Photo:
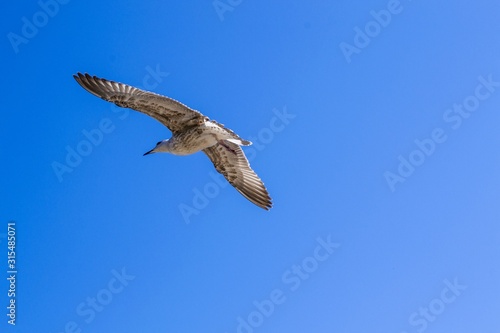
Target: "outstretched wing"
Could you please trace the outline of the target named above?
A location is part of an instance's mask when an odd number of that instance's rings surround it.
[[[157,94],[139,89],[128,85],[100,78],[87,74],[77,73],[74,77],[77,82],[86,90],[96,96],[122,107],[130,108],[148,115],[156,119],[168,128],[174,133],[180,132],[189,127],[203,123],[207,118],[202,114],[173,99]]]
[[[223,174],[226,179],[244,196],[253,203],[262,208],[268,210],[273,206],[269,194],[262,181],[251,168],[248,161],[239,145],[224,140],[223,146],[220,143],[203,150],[210,159],[219,173]]]

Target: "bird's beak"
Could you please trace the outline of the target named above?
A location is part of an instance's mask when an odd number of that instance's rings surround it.
[[[145,156],[149,154],[154,153],[154,149],[156,148],[153,148],[153,149],[143,154],[143,156]]]

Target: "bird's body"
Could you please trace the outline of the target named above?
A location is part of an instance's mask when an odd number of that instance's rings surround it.
[[[187,155],[202,151],[209,157],[218,172],[224,175],[227,180],[244,196],[253,203],[266,210],[272,207],[271,199],[263,183],[251,168],[240,146],[252,145],[249,141],[242,139],[235,133],[221,124],[188,107],[187,106],[168,97],[149,92],[127,85],[85,74],[77,73],[74,77],[77,82],[90,93],[107,101],[112,102],[119,106],[133,109],[146,114],[159,121],[172,131],[172,138],[157,143],[156,147],[144,155],[157,152],[167,152],[177,155]]]
[[[251,144],[247,141],[243,140],[234,134],[229,132],[223,127],[208,120],[199,125],[189,128],[182,132],[175,133],[170,139],[163,141],[161,145],[154,151],[159,152],[168,152],[177,155],[189,155],[198,152],[215,145],[222,141],[227,140],[232,141],[237,144],[246,145]]]

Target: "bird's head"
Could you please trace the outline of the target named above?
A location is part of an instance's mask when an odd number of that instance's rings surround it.
[[[151,150],[145,153],[144,154],[143,156],[154,153],[161,152],[169,152],[170,150],[170,148],[168,140],[164,140],[159,142],[158,142],[155,147]]]

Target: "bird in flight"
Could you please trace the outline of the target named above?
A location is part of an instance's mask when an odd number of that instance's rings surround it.
[[[272,207],[272,202],[268,192],[262,181],[251,168],[241,146],[250,146],[251,142],[243,139],[222,124],[210,119],[199,112],[169,97],[146,91],[124,84],[100,78],[86,74],[78,73],[73,77],[84,89],[94,95],[121,107],[130,108],[152,117],[168,128],[172,133],[172,138],[158,142],[154,148],[143,155],[159,152],[167,152],[177,155],[187,155],[202,151],[207,155],[214,165],[216,170],[224,176],[231,185],[250,201],[261,208],[268,210]]]

